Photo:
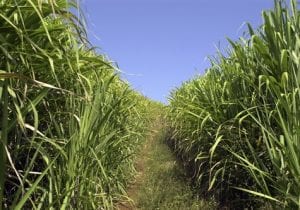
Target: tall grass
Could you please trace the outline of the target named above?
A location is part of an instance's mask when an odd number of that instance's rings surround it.
[[[115,201],[126,195],[124,189],[129,176],[134,170],[132,163],[132,158],[143,137],[148,119],[146,109],[152,102],[130,89],[127,83],[121,80],[114,66],[103,55],[97,55],[87,41],[84,27],[80,20],[69,11],[76,6],[76,1],[56,0],[2,0],[0,4],[0,115],[1,120],[0,129],[1,133],[0,154],[0,192],[1,208],[20,209],[107,209],[112,208]]]
[[[204,191],[212,194],[226,205],[240,208],[248,205],[253,206],[263,203],[269,203],[275,208],[300,209],[300,183],[299,110],[300,34],[300,15],[296,1],[291,1],[290,7],[283,1],[276,1],[273,11],[266,11],[262,13],[264,24],[256,31],[248,24],[248,36],[236,41],[229,40],[231,47],[225,55],[220,53],[214,58],[210,60],[212,64],[204,76],[194,78],[172,92],[170,99],[170,107],[169,116],[176,150],[189,165],[193,171],[195,180]]]

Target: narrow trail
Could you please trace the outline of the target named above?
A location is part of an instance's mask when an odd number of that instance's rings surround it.
[[[172,210],[182,210],[215,209],[215,204],[212,202],[202,200],[197,197],[189,185],[183,169],[177,162],[169,147],[164,142],[165,136],[164,126],[162,120],[157,120],[152,126],[152,128],[140,153],[136,162],[137,174],[134,182],[127,189],[127,193],[132,202],[121,203],[118,207],[119,210],[133,210],[138,209],[153,210],[157,209]]]

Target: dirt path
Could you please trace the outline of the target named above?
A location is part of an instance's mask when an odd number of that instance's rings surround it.
[[[131,200],[131,202],[127,202],[121,203],[118,205],[118,209],[121,210],[129,210],[138,209],[137,205],[140,191],[143,186],[144,181],[147,162],[150,157],[150,152],[153,142],[157,136],[156,135],[161,131],[157,130],[150,130],[145,143],[142,147],[139,154],[138,153],[138,158],[135,164],[135,166],[137,173],[134,182],[128,186],[127,190],[127,194],[128,196]],[[158,126],[158,123],[154,123],[157,124]]]
[[[130,185],[127,190],[128,197],[133,201],[120,204],[117,209],[124,210],[131,210],[139,209],[152,210],[159,209],[182,210],[215,209],[215,204],[212,202],[204,201],[198,198],[192,190],[188,183],[186,176],[181,166],[177,162],[169,148],[164,142],[165,136],[164,126],[162,120],[157,120],[153,125],[151,130],[141,151],[138,157],[136,164],[137,173],[135,182]]]

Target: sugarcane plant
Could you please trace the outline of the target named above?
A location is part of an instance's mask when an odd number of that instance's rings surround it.
[[[258,205],[270,205],[276,208],[300,209],[300,158],[299,113],[300,37],[300,14],[296,0],[292,0],[289,5],[286,1],[274,0],[274,10],[262,12],[263,22],[262,26],[255,30],[248,23],[248,30],[245,36],[236,41],[228,39],[230,46],[226,52],[218,52],[217,56],[211,58],[211,66],[203,76],[197,76],[173,91],[170,96],[170,103],[169,116],[173,142],[175,150],[193,172],[192,176],[204,194],[212,195],[223,204],[237,208],[254,207]]]
[[[0,209],[112,209],[117,200],[126,198],[125,187],[134,170],[132,161],[138,147],[142,142],[146,129],[146,124],[149,120],[146,108],[154,103],[129,87],[128,83],[123,81],[116,66],[107,59],[105,55],[98,54],[88,41],[83,21],[80,15],[71,13],[77,10],[77,1],[59,0],[1,0],[0,5],[0,129],[1,136],[0,149]]]

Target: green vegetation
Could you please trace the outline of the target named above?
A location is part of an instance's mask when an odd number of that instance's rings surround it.
[[[121,80],[115,67],[102,55],[96,54],[92,46],[88,44],[85,31],[80,20],[68,11],[75,10],[76,1],[56,0],[2,0],[0,4],[0,128],[1,135],[0,152],[0,209],[96,209],[100,207],[107,209],[112,208],[114,202],[124,195],[124,188],[130,176],[134,171],[132,159],[138,146],[144,138],[145,129],[149,119],[145,108],[155,104],[131,89],[126,82]]]
[[[0,5],[0,191],[0,209],[112,209],[128,198],[125,190],[136,171],[133,163],[140,145],[144,142],[150,127],[156,129],[149,134],[144,157],[146,166],[139,195],[135,195],[137,207],[144,209],[211,209],[215,207],[214,198],[223,206],[236,209],[266,207],[282,209],[300,209],[300,26],[300,13],[295,0],[291,0],[291,7],[286,6],[284,1],[275,0],[275,10],[263,12],[263,25],[256,32],[248,24],[248,36],[235,41],[229,40],[231,47],[226,54],[219,53],[211,62],[211,66],[204,76],[194,78],[172,92],[169,107],[165,108],[159,103],[151,101],[130,88],[128,84],[120,78],[117,68],[103,55],[99,55],[88,42],[86,33],[80,18],[70,12],[77,10],[77,0],[1,0]],[[185,173],[172,156],[164,142],[168,126],[171,130],[171,138],[168,143],[173,147],[195,183],[195,189],[190,189]],[[167,110],[167,127],[160,114],[162,110]],[[194,192],[205,195],[210,201],[201,200]]]
[[[300,100],[300,14],[295,0],[291,0],[291,7],[286,6],[284,1],[275,1],[275,10],[263,12],[263,24],[258,31],[254,31],[249,24],[248,36],[237,41],[230,41],[231,47],[225,55],[220,52],[217,57],[211,60],[211,66],[204,76],[194,78],[172,92],[170,99],[170,110],[168,115],[173,132],[172,137],[175,150],[188,166],[198,187],[199,191],[215,197],[223,205],[233,208],[239,209],[247,207],[255,208],[261,205],[270,205],[274,208],[300,209]]]

